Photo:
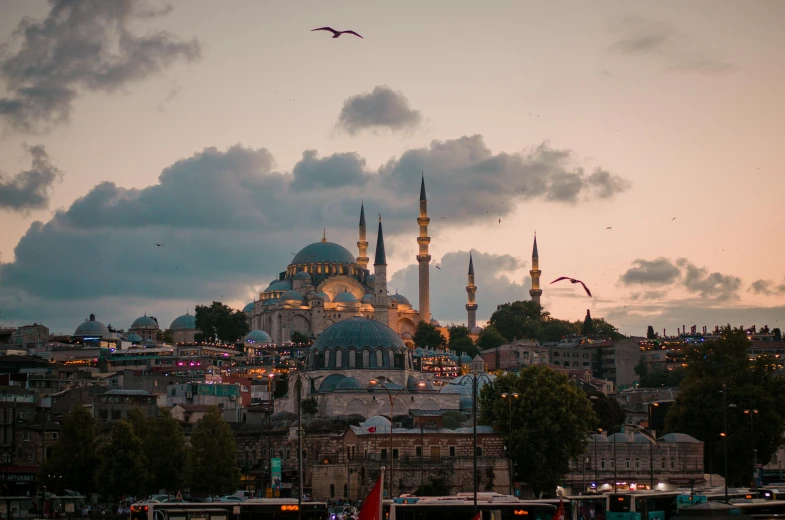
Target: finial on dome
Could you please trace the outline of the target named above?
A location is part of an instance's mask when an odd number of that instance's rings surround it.
[[[321,242],[327,242],[326,237],[326,228],[324,228],[323,231],[323,239],[322,237]]]
[[[382,218],[381,213],[378,213],[379,222],[381,223],[382,222]]]

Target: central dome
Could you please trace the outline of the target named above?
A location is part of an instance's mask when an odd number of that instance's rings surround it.
[[[323,331],[312,346],[312,351],[319,351],[341,347],[380,347],[398,349],[405,351],[406,347],[395,331],[383,323],[363,317],[356,316],[339,322],[332,325]]]
[[[335,243],[325,241],[311,244],[305,247],[298,252],[290,263],[290,265],[319,263],[337,263],[352,264],[356,262],[355,257],[347,249],[340,245]]]

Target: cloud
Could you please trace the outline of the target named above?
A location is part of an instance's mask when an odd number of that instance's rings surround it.
[[[714,298],[720,300],[726,300],[736,296],[741,284],[741,279],[735,276],[725,275],[718,272],[711,273],[705,268],[698,267],[692,264],[687,264],[684,279],[684,285],[687,290],[696,293],[705,298]]]
[[[412,109],[405,95],[399,91],[393,91],[389,86],[381,85],[375,87],[372,92],[353,96],[345,100],[337,121],[336,126],[353,136],[363,130],[389,129],[394,132],[399,131],[412,131],[420,125],[422,117],[419,111]]]
[[[771,280],[758,279],[751,284],[749,291],[755,294],[760,294],[768,296],[783,294],[785,294],[785,282],[777,285]]]
[[[574,201],[604,196],[587,177],[565,165],[572,152],[540,146],[527,155],[491,154],[480,136],[433,142],[429,147],[409,151],[372,172],[359,154],[347,153],[321,157],[308,149],[290,173],[277,171],[274,156],[267,150],[235,146],[222,150],[210,146],[163,169],[156,184],[138,190],[103,181],[45,222],[34,222],[16,246],[14,261],[0,264],[0,310],[16,305],[9,295],[18,294],[25,302],[19,310],[34,321],[83,319],[90,312],[88,302],[122,299],[129,301],[171,301],[178,315],[193,304],[218,299],[242,298],[248,300],[288,266],[292,254],[321,238],[324,227],[329,241],[345,244],[354,253],[361,199],[369,216],[382,212],[388,243],[388,258],[395,254],[393,245],[404,239],[414,242],[421,171],[425,170],[431,218],[443,229],[480,223],[489,218],[486,209],[493,210],[492,219],[513,211],[528,199],[552,200],[553,175],[573,175],[578,181]],[[484,274],[510,272],[520,267],[511,257],[500,258],[475,256],[479,282],[484,278],[478,297],[488,316],[496,303],[526,296],[519,278]],[[443,270],[434,270],[435,313],[454,304],[454,295],[444,298],[439,292],[455,279],[442,276],[451,268],[452,256],[446,255]],[[455,259],[456,273],[465,271],[467,258]],[[461,304],[456,315],[445,310],[442,319],[461,319]],[[453,291],[464,291],[463,273]],[[138,315],[146,309],[134,307],[126,313]],[[55,269],[50,255],[41,252],[57,252]],[[403,282],[400,290],[417,297]],[[373,251],[375,234],[372,230],[368,236]],[[510,186],[526,187],[526,191],[510,190]],[[118,321],[109,315],[105,321]]]
[[[629,298],[634,301],[645,300],[659,300],[663,298],[667,293],[666,291],[646,291],[638,293],[632,293]]]
[[[46,208],[49,202],[50,191],[55,181],[62,177],[62,172],[52,164],[44,146],[38,145],[25,148],[31,157],[32,163],[30,170],[22,171],[11,177],[4,177],[0,171],[0,210],[21,211]]]
[[[478,321],[488,320],[500,303],[529,299],[530,279],[522,274],[526,264],[511,255],[482,253],[472,249],[475,274],[477,313]],[[469,251],[456,251],[445,254],[439,262],[432,261],[430,265],[431,307],[432,316],[437,319],[445,326],[447,322],[466,323],[467,313],[465,306],[467,299],[466,286],[468,273]],[[393,273],[387,284],[391,293],[397,291],[407,297],[415,309],[419,307],[419,268],[415,263]]]
[[[628,269],[620,278],[621,282],[626,285],[638,284],[647,285],[670,285],[679,278],[681,273],[680,269],[669,260],[661,257],[651,261],[640,259],[636,259],[633,263],[634,266]]]
[[[676,71],[692,72],[704,74],[717,74],[731,71],[737,68],[733,64],[725,60],[716,53],[709,50],[700,48],[690,37],[664,22],[649,20],[639,17],[631,16],[625,18],[614,28],[622,34],[609,48],[614,52],[634,57],[639,56],[647,56],[659,60],[666,68]]]
[[[106,2],[99,0],[51,0],[51,10],[43,20],[24,18],[13,33],[17,50],[0,55],[0,76],[5,82],[8,97],[0,98],[0,114],[14,130],[31,132],[68,121],[74,99],[84,92],[97,91],[110,93],[155,74],[179,60],[192,61],[201,56],[200,44],[195,40],[185,42],[164,31],[154,32],[144,36],[137,36],[129,29],[136,19],[146,20],[167,14],[171,8],[150,8],[135,0],[121,0]]]

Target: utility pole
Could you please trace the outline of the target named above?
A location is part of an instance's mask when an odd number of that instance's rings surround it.
[[[297,405],[297,420],[298,430],[297,434],[298,442],[298,478],[299,482],[298,499],[298,520],[302,520],[303,480],[302,441],[301,409],[302,393],[302,385],[300,367],[298,364],[297,371],[296,389]]]

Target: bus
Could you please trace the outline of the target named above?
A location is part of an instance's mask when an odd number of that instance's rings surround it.
[[[606,520],[628,520],[632,518],[643,520],[667,520],[676,515],[679,505],[678,497],[683,496],[689,498],[691,495],[680,492],[631,492],[627,493],[611,493],[607,495]],[[630,515],[630,513],[637,513],[637,515]]]
[[[588,494],[586,495],[564,496],[559,498],[541,499],[534,499],[532,502],[550,504],[558,508],[560,501],[563,505],[566,520],[606,520],[607,500],[607,496],[602,494]]]
[[[752,499],[754,500],[730,501],[733,508],[729,511],[729,515],[735,516],[742,515],[746,515],[756,519],[766,520],[773,519],[780,519],[785,518],[785,500],[778,500]]]
[[[149,501],[136,503],[131,506],[131,520],[299,520],[302,512],[302,520],[327,520],[327,504],[323,502],[303,502],[298,505],[298,499],[272,498],[270,499],[251,499],[240,502],[213,502],[209,503],[177,502],[165,502]]]
[[[384,501],[384,514],[385,520],[471,520],[474,516],[474,508],[473,493],[459,493],[455,496],[429,497],[404,497]],[[482,492],[477,494],[477,506],[483,520],[552,520],[557,508],[554,505],[537,501],[524,501],[512,496],[499,494],[491,492]]]

